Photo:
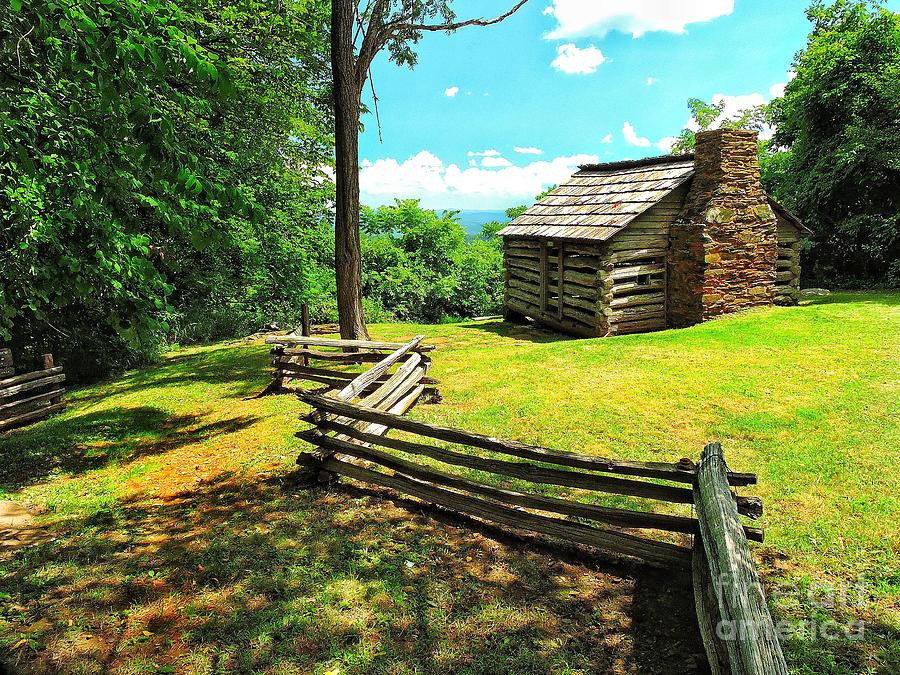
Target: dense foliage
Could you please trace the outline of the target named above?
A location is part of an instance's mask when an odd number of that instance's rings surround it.
[[[465,232],[453,211],[438,212],[421,208],[417,200],[398,200],[395,205],[372,209],[364,207],[361,215],[364,295],[368,302],[367,313],[370,319],[389,318],[437,322],[450,318],[483,315],[496,313],[501,309],[503,293],[502,248],[495,223],[488,223],[481,236],[467,243]]]
[[[900,284],[900,15],[865,3],[840,0],[832,5],[814,4],[807,13],[814,26],[805,49],[799,53],[793,66],[797,76],[788,84],[783,98],[774,102],[775,144],[789,149],[789,153],[778,159],[770,188],[802,217],[815,234],[807,262],[816,279]]]
[[[328,222],[324,207],[330,187],[319,173],[330,154],[326,34],[327,5],[319,0],[295,0],[275,5],[257,0],[114,1],[59,0],[35,3],[7,0],[0,11],[0,253],[0,336],[21,356],[29,350],[50,350],[68,357],[69,372],[95,372],[134,361],[172,337],[213,338],[252,320],[263,300],[282,308],[315,293],[321,274],[310,261],[328,265],[328,248],[309,238],[306,229],[327,240]]]

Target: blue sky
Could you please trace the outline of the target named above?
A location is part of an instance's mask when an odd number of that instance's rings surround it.
[[[360,147],[362,202],[375,206],[401,198],[419,197],[430,208],[497,209],[528,202],[546,186],[566,178],[579,163],[666,154],[670,138],[678,134],[688,120],[687,98],[725,97],[730,110],[770,100],[786,81],[794,54],[804,46],[810,26],[805,17],[806,0],[531,0],[515,15],[497,26],[425,35],[417,47],[418,65],[412,70],[395,66],[381,53],[371,69],[382,123],[383,144],[379,141],[373,114],[365,115]],[[458,0],[454,4],[459,17],[492,16],[510,8],[514,0]],[[365,97],[371,108],[371,91],[367,84]],[[894,10],[899,2],[886,3]]]

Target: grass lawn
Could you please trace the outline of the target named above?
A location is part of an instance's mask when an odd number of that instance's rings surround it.
[[[309,447],[293,437],[303,407],[292,395],[251,399],[267,385],[267,348],[259,342],[234,342],[174,351],[160,365],[70,393],[67,412],[29,428],[0,435],[0,499],[16,500],[37,512],[29,546],[0,548],[0,647],[11,672],[120,673],[512,673],[703,672],[705,667],[693,612],[690,579],[495,530],[350,482],[311,491],[295,481],[294,458]],[[796,307],[759,310],[683,330],[596,340],[571,340],[540,330],[495,322],[426,326],[396,324],[371,326],[373,337],[395,340],[423,332],[436,345],[432,374],[441,380],[442,405],[418,405],[411,416],[557,448],[635,459],[697,458],[705,441],[720,438],[732,468],[759,473],[759,485],[743,490],[764,497],[766,544],[755,547],[775,615],[795,629],[785,645],[792,671],[808,673],[900,673],[900,294],[835,294]],[[602,503],[647,507],[641,501],[610,497]]]

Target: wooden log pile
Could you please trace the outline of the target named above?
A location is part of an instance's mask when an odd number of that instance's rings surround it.
[[[687,516],[610,507],[500,486],[436,467],[434,463],[495,474],[500,477],[537,484],[559,485],[595,493],[623,495],[671,503],[692,504],[695,496],[691,487],[697,476],[696,466],[687,459],[677,463],[626,461],[555,450],[417,421],[392,412],[311,393],[299,393],[300,398],[316,411],[309,419],[316,426],[297,435],[319,448],[316,458],[303,458],[304,465],[320,461],[323,470],[395,490],[479,519],[576,543],[595,546],[613,554],[635,557],[654,564],[690,568],[691,548],[682,545],[645,536],[644,530],[700,535],[698,519]],[[755,497],[733,497],[736,511],[754,518],[761,514],[761,501]],[[757,481],[753,474],[727,472],[729,484],[743,487]],[[744,536],[760,542],[764,533],[755,527],[743,527]],[[498,459],[496,454],[516,460]]]
[[[31,424],[65,408],[65,404],[63,400],[65,375],[62,367],[54,365],[52,354],[48,354],[43,356],[43,369],[16,376],[11,351],[3,348],[0,352],[0,370],[3,374],[0,384],[0,431],[6,430]]]

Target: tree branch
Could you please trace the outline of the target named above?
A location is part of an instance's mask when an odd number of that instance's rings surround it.
[[[394,31],[406,30],[419,31],[452,31],[469,26],[487,26],[496,24],[501,22],[515,13],[529,1],[527,0],[519,0],[516,5],[503,14],[491,19],[477,18],[459,22],[450,22],[442,24],[422,24],[400,23],[394,25]]]
[[[358,90],[361,94],[371,62],[385,43],[387,39],[383,23],[384,17],[391,0],[375,0],[369,17],[367,29],[364,33],[363,38],[356,61],[356,70]],[[362,28],[362,21],[360,17],[360,28]]]

